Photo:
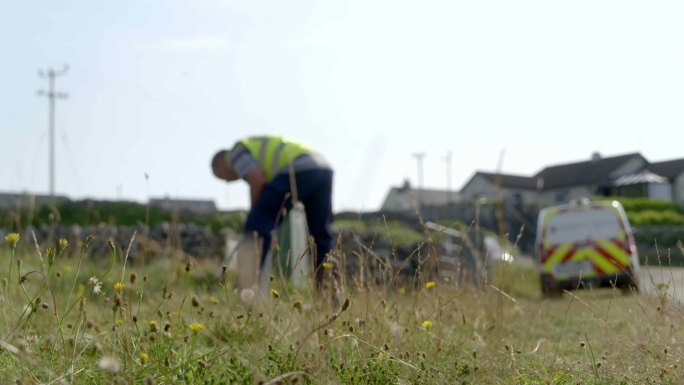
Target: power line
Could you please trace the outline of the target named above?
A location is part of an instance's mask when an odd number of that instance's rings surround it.
[[[48,68],[46,73],[39,69],[38,73],[40,77],[48,79],[48,91],[42,90],[38,91],[39,96],[47,96],[49,103],[49,115],[48,119],[49,139],[49,189],[51,198],[55,197],[55,121],[55,99],[66,99],[69,94],[55,91],[55,78],[66,74],[69,68],[68,65],[64,65],[61,70],[55,70],[51,68]]]

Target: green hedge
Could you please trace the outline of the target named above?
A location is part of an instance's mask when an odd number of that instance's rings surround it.
[[[684,225],[684,216],[675,203],[665,200],[642,198],[632,198],[615,196],[613,197],[597,197],[596,200],[605,200],[607,199],[619,201],[623,206],[632,225],[637,226],[661,225],[668,226],[677,226]]]
[[[684,216],[675,211],[668,211],[642,210],[644,211],[631,212],[627,212],[627,215],[631,224],[635,226],[652,225],[684,225]]]
[[[600,197],[599,199],[605,200],[607,199],[619,201],[627,212],[636,212],[652,210],[657,211],[669,211],[680,212],[677,206],[674,202],[667,200],[643,198],[632,198],[616,196],[611,197]]]
[[[30,225],[37,226],[44,224],[55,224],[72,225],[77,224],[82,226],[95,225],[103,223],[124,226],[146,224],[152,227],[164,222],[177,221],[183,223],[193,223],[210,226],[214,233],[224,227],[230,227],[236,229],[242,228],[245,220],[245,212],[220,213],[202,215],[188,212],[173,213],[157,207],[133,202],[105,201],[70,201],[56,204],[36,206],[33,211],[27,207],[0,210],[0,227],[15,231]]]

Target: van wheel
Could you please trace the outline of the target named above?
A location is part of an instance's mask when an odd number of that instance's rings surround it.
[[[639,287],[637,282],[633,281],[630,282],[625,284],[620,287],[620,288],[624,295],[628,295],[632,293],[633,292],[637,294],[639,293]]]
[[[553,282],[550,282],[546,279],[542,278],[541,285],[543,299],[549,299],[558,298],[562,296],[562,290],[559,285]]]

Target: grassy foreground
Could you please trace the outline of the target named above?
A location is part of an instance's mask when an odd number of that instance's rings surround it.
[[[614,290],[579,291],[552,301],[541,301],[535,269],[514,264],[498,266],[484,290],[475,290],[419,278],[413,283],[346,285],[345,301],[335,305],[311,297],[310,291],[296,291],[276,279],[268,297],[248,307],[232,289],[230,277],[224,286],[216,276],[221,269],[217,261],[154,260],[143,266],[125,266],[119,245],[108,256],[87,254],[88,238],[80,245],[61,244],[39,251],[24,239],[17,243],[11,234],[4,240],[0,260],[0,384],[284,384],[289,383],[338,384],[681,384],[684,347],[683,314],[679,306],[668,299]]]

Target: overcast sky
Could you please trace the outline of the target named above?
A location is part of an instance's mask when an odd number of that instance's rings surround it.
[[[146,201],[147,197],[210,198],[223,208],[247,208],[248,196],[244,183],[225,184],[213,178],[208,165],[213,152],[248,134],[275,133],[298,139],[322,151],[336,170],[334,205],[336,210],[377,210],[389,188],[407,178],[417,185],[417,163],[413,153],[424,152],[424,187],[447,188],[446,153],[452,152],[451,187],[458,190],[476,170],[495,171],[499,162],[504,173],[530,175],[547,165],[584,160],[597,150],[606,156],[640,151],[650,161],[684,158],[684,1],[493,1],[253,0],[247,1],[189,0],[47,1],[5,1],[0,7],[0,134],[0,191],[48,192],[48,101],[36,93],[48,86],[37,70],[69,65],[69,72],[57,80],[58,89],[70,96],[57,102],[56,135],[57,192],[75,199],[86,197]]]

